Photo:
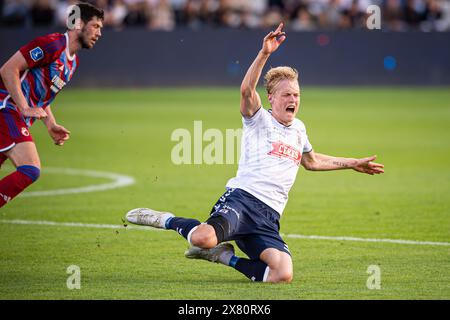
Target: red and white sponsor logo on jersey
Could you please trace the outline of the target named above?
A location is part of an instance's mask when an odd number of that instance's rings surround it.
[[[22,135],[28,137],[30,134],[27,128],[23,127],[22,126],[21,131]]]
[[[283,142],[280,141],[272,143],[272,150],[267,154],[269,155],[273,155],[279,157],[284,157],[293,160],[299,167],[301,160],[302,155],[300,151],[289,145],[283,143]]]
[[[55,93],[58,93],[66,84],[59,76],[55,75],[51,80],[53,84],[52,85],[50,89]]]

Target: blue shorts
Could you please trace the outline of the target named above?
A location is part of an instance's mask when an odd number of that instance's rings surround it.
[[[228,189],[219,199],[211,211],[210,218],[218,215],[226,219],[229,224],[229,231],[225,236],[224,241],[229,241],[234,240],[239,248],[251,259],[259,259],[260,254],[267,248],[274,248],[290,254],[288,247],[279,234],[280,224],[279,225],[280,216],[276,211],[249,193],[241,189]]]

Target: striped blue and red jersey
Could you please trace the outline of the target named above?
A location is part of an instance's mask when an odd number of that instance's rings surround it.
[[[27,62],[29,68],[20,74],[21,88],[23,93],[30,108],[45,108],[50,105],[56,96],[65,85],[69,82],[78,66],[78,57],[75,55],[70,55],[68,34],[54,33],[45,36],[39,37],[19,49]],[[15,103],[5,87],[5,86],[0,76],[0,109],[7,108],[19,111]],[[33,118],[24,117],[25,123],[30,127],[35,119]]]

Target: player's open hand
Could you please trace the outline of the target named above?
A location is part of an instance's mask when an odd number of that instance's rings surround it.
[[[376,159],[376,156],[372,156],[366,158],[358,159],[353,169],[358,172],[369,174],[371,175],[384,173],[384,169],[383,171],[384,166],[385,165],[373,162],[372,161]]]
[[[34,108],[26,107],[28,108],[24,108],[20,109],[21,114],[25,117],[32,117],[38,119],[43,119],[47,117],[47,114],[44,109],[40,108]]]
[[[280,24],[275,31],[272,31],[264,38],[262,52],[266,54],[270,54],[277,50],[278,48],[281,44],[286,38],[285,32],[283,30],[282,32],[283,24],[284,23],[280,23]]]
[[[70,133],[67,129],[60,125],[56,124],[55,124],[48,129],[49,133],[55,144],[55,145],[62,146],[70,137]]]

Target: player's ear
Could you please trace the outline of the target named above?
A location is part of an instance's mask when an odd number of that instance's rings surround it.
[[[77,30],[81,30],[83,26],[83,22],[82,22],[81,18],[77,18],[75,21],[75,29]]]
[[[273,101],[273,97],[272,94],[268,94],[268,100],[272,105]]]

